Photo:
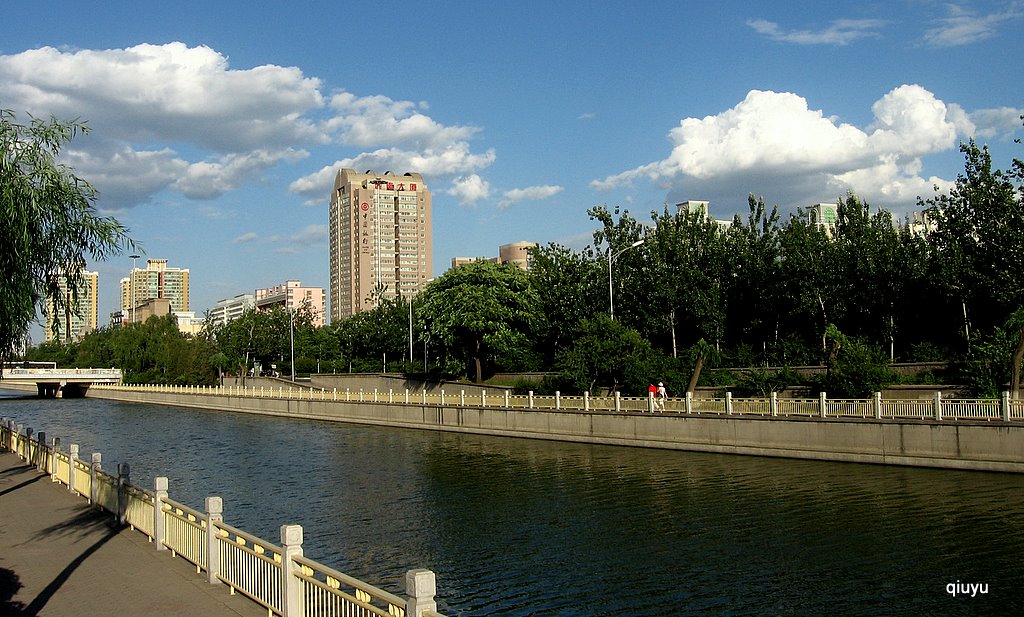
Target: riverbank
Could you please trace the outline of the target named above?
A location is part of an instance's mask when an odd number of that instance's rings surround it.
[[[212,586],[185,561],[171,556],[169,551],[158,552],[143,534],[117,526],[113,517],[51,481],[34,466],[25,464],[15,454],[5,451],[0,456],[0,520],[5,521],[0,537],[0,552],[3,556],[0,578],[5,592],[0,600],[0,615],[51,615],[55,617],[86,615],[119,615],[127,617],[158,615],[189,617],[230,615],[257,617],[267,613],[243,596],[230,594],[224,586]]]
[[[123,387],[90,388],[87,397],[292,418],[524,438],[665,449],[829,461],[1024,473],[1024,426],[1019,422],[904,420],[854,418],[764,417],[688,414],[652,414],[635,412],[511,409],[450,403],[437,405],[412,403],[299,399],[284,395],[260,397],[208,392],[164,392]]]

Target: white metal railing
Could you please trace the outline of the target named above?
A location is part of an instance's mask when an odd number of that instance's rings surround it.
[[[405,602],[402,598],[310,560],[299,557],[293,560],[296,567],[295,576],[299,579],[306,608],[307,614],[318,615],[322,614],[339,615],[395,617],[405,617]]]
[[[281,613],[281,597],[282,548],[223,523],[215,523],[213,531],[220,562],[216,577],[221,581],[268,609]]]
[[[108,380],[119,380],[123,377],[121,369],[111,368],[107,369],[101,368],[11,368],[4,371],[5,379],[17,380],[22,379],[36,379],[40,378],[53,379],[66,378],[83,379],[94,378]]]
[[[1010,399],[1007,392],[999,399],[954,399],[938,396],[930,399],[881,399],[878,393],[870,399],[828,399],[824,392],[816,399],[779,398],[774,394],[767,398],[733,398],[729,392],[724,398],[675,397],[661,402],[647,397],[589,396],[537,395],[531,392],[525,395],[500,392],[431,391],[330,390],[307,387],[188,386],[95,384],[96,389],[251,398],[343,402],[352,403],[572,412],[629,413],[697,414],[772,417],[800,416],[822,418],[912,419],[946,421],[1024,421],[1024,399]]]
[[[295,525],[281,526],[281,545],[274,544],[222,522],[223,505],[218,497],[207,498],[205,513],[167,497],[167,477],[157,477],[153,492],[131,485],[128,465],[119,465],[117,476],[102,471],[102,455],[93,452],[90,464],[78,458],[79,447],[72,443],[67,453],[61,452],[57,438],[47,445],[42,432],[34,436],[33,430],[6,418],[0,421],[0,444],[72,491],[87,498],[97,507],[112,513],[120,523],[150,536],[158,550],[168,550],[193,564],[198,572],[206,572],[211,583],[222,583],[266,608],[269,615],[288,617],[355,617],[370,616],[393,617],[445,617],[436,611],[434,573],[428,570],[410,570],[405,577],[406,597],[401,597],[349,576],[302,555],[302,527]]]
[[[151,539],[155,537],[155,499],[153,493],[130,484],[126,489],[127,501],[126,506],[125,521],[132,529],[137,530],[145,534]]]
[[[204,514],[193,509],[183,504],[168,499],[162,504],[161,511],[163,521],[164,537],[158,540],[168,549],[172,551],[172,555],[180,556],[195,565],[198,573],[206,568],[207,560],[205,539],[206,535],[206,522]]]

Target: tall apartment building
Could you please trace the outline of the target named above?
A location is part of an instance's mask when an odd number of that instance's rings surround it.
[[[167,267],[167,259],[148,259],[146,269],[133,268],[128,278],[121,279],[121,307],[123,324],[133,321],[133,309],[150,300],[157,299],[167,299],[170,304],[170,311],[176,313],[189,311],[189,269]]]
[[[255,309],[255,296],[252,294],[240,294],[232,298],[220,300],[209,312],[209,316],[212,324],[216,326],[226,325],[229,322],[242,316],[246,310]]]
[[[50,342],[56,340],[64,342],[80,340],[85,334],[96,329],[98,321],[98,272],[83,271],[81,281],[77,288],[77,308],[73,304],[75,298],[66,276],[60,276],[58,280],[61,295],[68,309],[56,310],[53,298],[48,298],[45,307],[45,341]]]
[[[359,173],[351,169],[342,169],[336,176],[330,204],[330,318],[332,322],[375,307],[381,300],[416,295],[432,276],[431,195],[419,173],[408,173],[398,176],[389,171],[380,174],[370,171]]]
[[[268,310],[278,306],[287,310],[294,310],[306,305],[311,312],[313,326],[317,327],[325,325],[325,309],[326,301],[324,288],[314,287],[303,287],[299,280],[288,280],[284,284],[269,288],[255,290],[254,305],[257,310]]]

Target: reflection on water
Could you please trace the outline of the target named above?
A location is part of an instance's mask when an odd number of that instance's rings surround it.
[[[206,495],[223,496],[227,522],[276,542],[281,523],[303,524],[306,555],[399,593],[406,569],[426,566],[437,572],[440,607],[450,615],[821,615],[1003,615],[1024,613],[1024,576],[1019,561],[1024,552],[1024,476],[774,459],[549,442],[324,423],[91,400],[42,401],[0,397],[0,414],[81,445],[83,454],[102,450],[105,469],[130,461],[134,483],[149,487],[155,474],[170,476],[171,497],[200,508]],[[947,583],[987,583],[989,592],[972,598],[947,595]]]

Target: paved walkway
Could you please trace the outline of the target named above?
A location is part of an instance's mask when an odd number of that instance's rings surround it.
[[[50,478],[23,464],[16,455],[5,451],[0,456],[0,616],[34,616],[71,617],[113,615],[125,617],[174,616],[191,617],[234,616],[255,617],[268,614],[265,609],[241,595],[230,595],[227,586],[209,584],[190,563],[165,551],[157,551],[145,534],[129,529],[117,530],[110,514],[90,507],[85,500],[70,493],[64,485],[51,483]]]

